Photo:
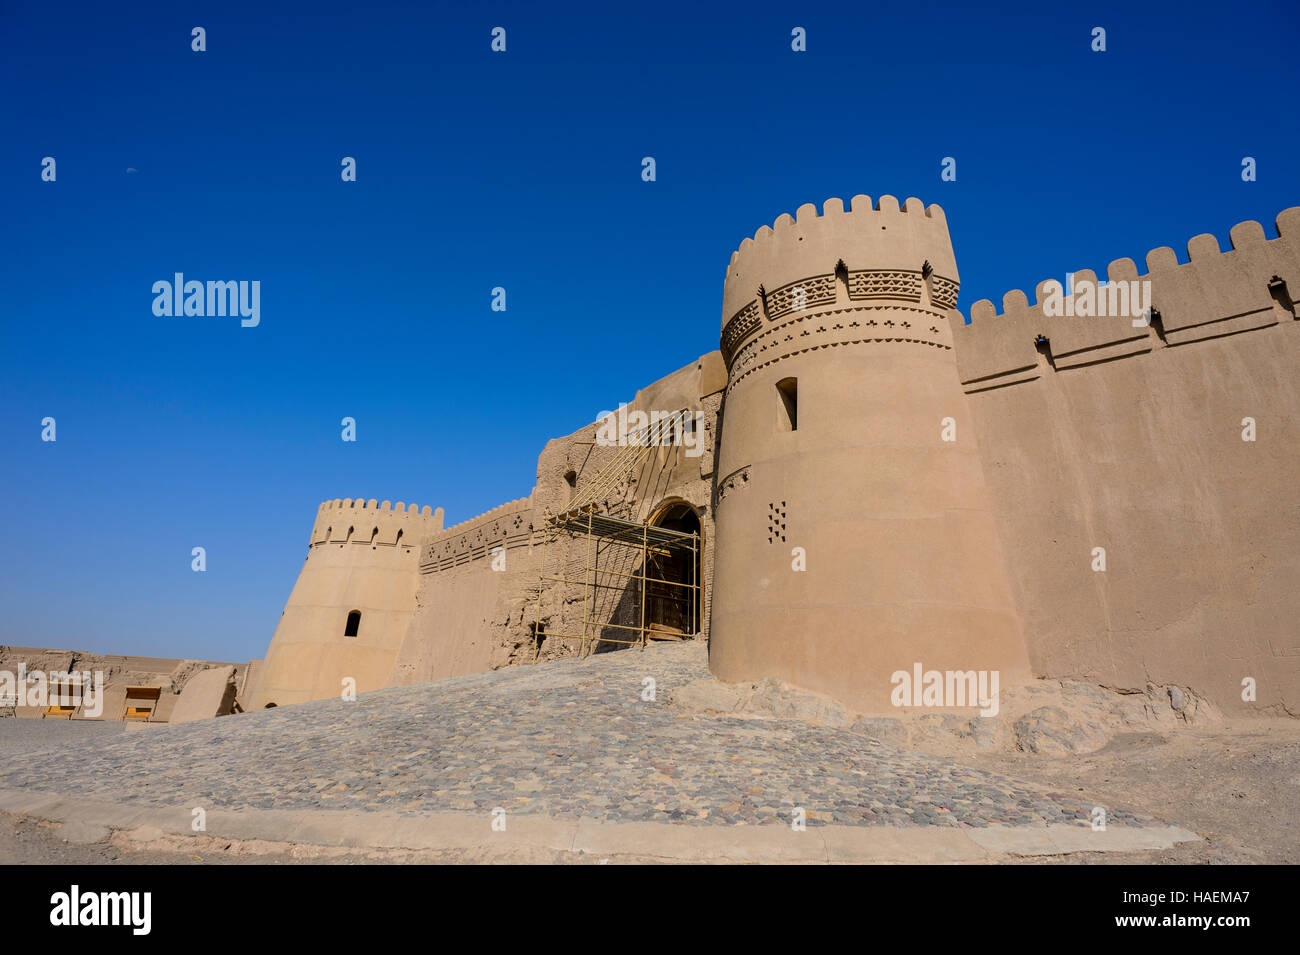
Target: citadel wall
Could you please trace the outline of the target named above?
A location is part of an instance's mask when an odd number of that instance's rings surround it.
[[[425,539],[420,554],[417,611],[389,676],[389,685],[400,685],[490,670],[512,662],[502,638],[507,634],[519,636],[520,646],[529,632],[525,620],[531,589],[537,585],[533,549],[541,544],[531,497],[510,502]]]
[[[782,216],[742,244],[729,263],[724,290],[722,348],[729,374],[724,410],[717,515],[718,554],[710,655],[712,673],[729,683],[772,676],[833,696],[860,712],[891,712],[891,675],[920,663],[927,669],[1000,671],[1003,685],[1029,678],[1029,666],[974,436],[968,429],[957,442],[943,440],[944,419],[963,419],[966,399],[958,385],[952,341],[959,278],[942,209],[918,201],[856,196],[847,212],[838,198]]]
[[[1155,315],[1148,328],[1128,315],[1065,317],[1045,314],[1049,282],[1039,283],[1033,306],[1019,289],[1005,294],[1001,314],[986,300],[973,305],[970,325],[956,325],[957,365],[979,438],[984,469],[1013,571],[1012,581],[1036,675],[1084,680],[1123,689],[1142,689],[1147,682],[1187,686],[1231,713],[1300,715],[1300,380],[1300,326],[1293,297],[1300,289],[1300,207],[1279,214],[1271,241],[1257,221],[1232,227],[1228,252],[1209,234],[1191,239],[1183,265],[1167,246],[1148,252],[1144,275],[1129,258],[1112,262],[1106,273],[1111,281],[1149,280]],[[1080,301],[1095,275],[1075,272],[1073,300]],[[1257,702],[1243,702],[1243,679],[1256,681]],[[1105,570],[1097,570],[1095,548],[1104,548]]]
[[[986,301],[974,304],[970,326],[955,309],[959,278],[941,208],[857,196],[847,212],[839,200],[804,206],[742,243],[726,271],[721,348],[638,392],[631,409],[701,413],[701,453],[659,448],[607,496],[603,510],[632,521],[656,521],[674,507],[698,518],[703,538],[700,629],[710,640],[710,669],[729,683],[773,676],[835,697],[859,712],[892,712],[892,674],[913,669],[999,672],[1002,687],[1036,676],[1075,679],[1140,691],[1148,683],[1186,686],[1231,712],[1297,714],[1300,688],[1300,484],[1297,289],[1300,285],[1300,208],[1281,213],[1273,241],[1253,221],[1235,226],[1227,253],[1207,234],[1190,240],[1186,265],[1167,247],[1150,252],[1145,275],[1127,258],[1110,264],[1111,281],[1149,281],[1155,309],[1149,327],[1127,315],[1084,315],[1093,273],[1076,272],[1068,319],[1047,314],[1049,283],[1040,283],[1033,306],[1019,290],[1006,294],[1001,315]],[[584,601],[582,588],[538,580],[545,575],[582,578],[590,561],[585,538],[546,540],[547,518],[565,510],[615,455],[591,424],[545,445],[531,494],[444,530],[441,515],[348,500],[321,505],[307,560],[261,670],[257,705],[335,696],[345,675],[362,691],[532,662],[540,616],[541,660],[575,655],[579,647],[557,635],[581,630],[584,614],[605,629],[632,611],[627,590],[603,604]],[[351,609],[363,610],[362,639],[342,633]],[[1240,699],[1247,678],[1256,684],[1257,704]]]

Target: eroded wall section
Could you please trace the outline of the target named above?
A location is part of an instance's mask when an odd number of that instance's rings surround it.
[[[583,588],[541,580],[544,560],[546,577],[580,579],[588,562],[588,541],[563,537],[546,543],[545,520],[565,508],[605,467],[619,450],[598,441],[595,421],[567,436],[549,441],[538,458],[537,483],[529,497],[512,502],[426,538],[420,553],[417,610],[388,680],[395,685],[445,678],[544,659],[576,655],[579,644],[552,635],[581,632],[583,613],[605,624],[616,619],[627,599],[614,593],[583,607]],[[717,352],[705,356],[636,393],[627,410],[670,413],[682,409],[700,413],[700,427],[690,446],[658,448],[645,463],[623,477],[606,500],[606,512],[631,520],[646,520],[666,502],[683,501],[699,516],[703,538],[701,580],[704,605],[700,617],[707,632],[713,558],[712,501],[713,460],[725,371]],[[533,633],[540,616],[543,638],[539,655]]]

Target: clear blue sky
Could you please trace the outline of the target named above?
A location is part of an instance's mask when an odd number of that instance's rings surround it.
[[[0,546],[0,642],[239,661],[263,654],[306,552],[308,532],[321,499],[358,496],[444,506],[449,524],[530,492],[540,447],[718,344],[723,269],[739,240],[804,202],[857,194],[915,196],[946,208],[962,275],[961,306],[1054,276],[1171,244],[1184,260],[1186,238],[1256,218],[1272,237],[1275,213],[1300,201],[1300,129],[1295,120],[1300,18],[1295,3],[1059,4],[929,6],[915,3],[672,5],[245,3],[67,4],[6,0],[0,8],[0,278],[0,481],[6,519]],[[260,280],[261,325],[247,330],[235,319],[154,317],[151,285],[180,271],[190,278]],[[489,51],[491,27],[507,28],[507,53]],[[358,182],[340,181],[341,157],[357,158]],[[207,573],[191,572],[191,547],[207,548]],[[1257,158],[1258,182],[1240,180],[1241,157]],[[807,28],[808,52],[790,51],[792,27]],[[358,442],[340,441],[342,417],[357,418]],[[957,158],[957,182],[939,181],[943,156]],[[1107,53],[1090,51],[1092,27],[1107,28]],[[489,310],[492,287],[507,288],[507,312]],[[207,52],[191,52],[191,27],[207,29]],[[657,182],[641,181],[641,157],[657,158]],[[39,440],[43,417],[57,419],[57,443]],[[57,182],[40,180],[44,156],[57,159]]]

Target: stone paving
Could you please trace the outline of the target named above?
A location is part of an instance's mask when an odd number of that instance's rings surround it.
[[[992,825],[1088,824],[1092,803],[1082,794],[1057,793],[931,756],[892,748],[853,732],[792,721],[685,715],[663,702],[673,688],[707,676],[704,647],[687,643],[607,654],[584,661],[561,661],[363,694],[355,702],[323,701],[198,722],[111,734],[24,752],[0,745],[0,789],[36,791],[150,807],[189,806],[235,809],[334,809],[416,815],[454,811],[486,815],[498,806],[510,813],[616,822],[655,822],[697,826],[789,824],[794,806],[805,809],[808,825],[983,828]],[[1160,824],[1108,806],[1108,827]],[[642,701],[644,678],[654,677],[657,701]],[[18,721],[0,719],[0,739]]]
[[[93,747],[100,745],[99,738],[118,735],[126,731],[126,723],[117,721],[102,721],[50,719],[6,718],[0,720],[0,771],[29,750],[56,746]]]

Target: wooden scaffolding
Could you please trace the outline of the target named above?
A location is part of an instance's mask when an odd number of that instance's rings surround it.
[[[621,518],[608,513],[608,500],[618,485],[661,447],[677,443],[688,424],[689,411],[679,410],[628,435],[611,461],[577,494],[564,511],[548,518],[544,527],[534,628],[534,661],[538,660],[543,642],[552,637],[577,644],[580,658],[598,651],[602,644],[644,647],[651,639],[680,639],[694,635],[700,605],[699,562],[701,535]],[[559,627],[545,628],[542,597],[548,586],[559,587]],[[577,588],[581,589],[581,623],[564,621],[565,597]],[[682,627],[666,625],[650,616],[681,619]],[[686,562],[689,574],[674,574],[669,570]],[[659,611],[648,617],[650,607]]]

